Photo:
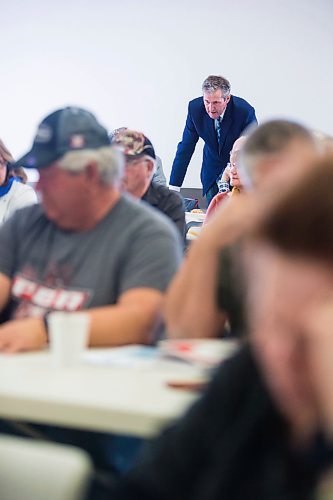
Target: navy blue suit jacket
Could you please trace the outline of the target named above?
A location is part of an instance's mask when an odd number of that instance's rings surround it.
[[[170,184],[176,186],[181,186],[183,182],[186,172],[197,142],[199,138],[203,139],[205,143],[203,153],[203,158],[201,171],[200,175],[203,187],[203,194],[205,194],[217,178],[223,171],[229,160],[229,154],[235,141],[249,124],[257,121],[254,108],[248,102],[241,98],[232,95],[225,111],[221,125],[221,141],[219,146],[215,126],[214,119],[210,118],[205,109],[202,96],[190,101],[188,108],[188,114],[183,134],[182,140],[178,145],[176,155],[173,164],[170,179]]]

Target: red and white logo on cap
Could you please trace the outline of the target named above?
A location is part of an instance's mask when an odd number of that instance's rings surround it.
[[[78,148],[82,148],[85,144],[85,138],[83,135],[79,134],[75,134],[70,137],[69,142],[70,147],[74,149]]]

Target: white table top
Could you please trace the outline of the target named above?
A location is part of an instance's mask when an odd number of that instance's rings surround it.
[[[169,422],[181,415],[198,396],[194,393],[168,387],[167,382],[171,380],[196,378],[200,374],[199,369],[178,361],[155,359],[133,366],[105,364],[91,364],[84,362],[75,368],[57,369],[52,364],[51,353],[45,352],[10,355],[0,354],[0,418],[6,418],[86,429],[141,436],[145,437],[153,435]],[[104,356],[113,350],[89,350],[90,353]]]

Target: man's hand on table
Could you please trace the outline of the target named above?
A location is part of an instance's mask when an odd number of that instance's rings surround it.
[[[26,351],[30,351],[42,349],[47,344],[47,336],[43,319],[39,317],[12,320],[5,323],[0,326],[0,352],[11,353]]]

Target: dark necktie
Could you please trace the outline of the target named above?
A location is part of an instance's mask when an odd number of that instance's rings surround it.
[[[216,118],[216,129],[218,141],[219,145],[221,141],[221,119],[220,116],[217,120]]]

